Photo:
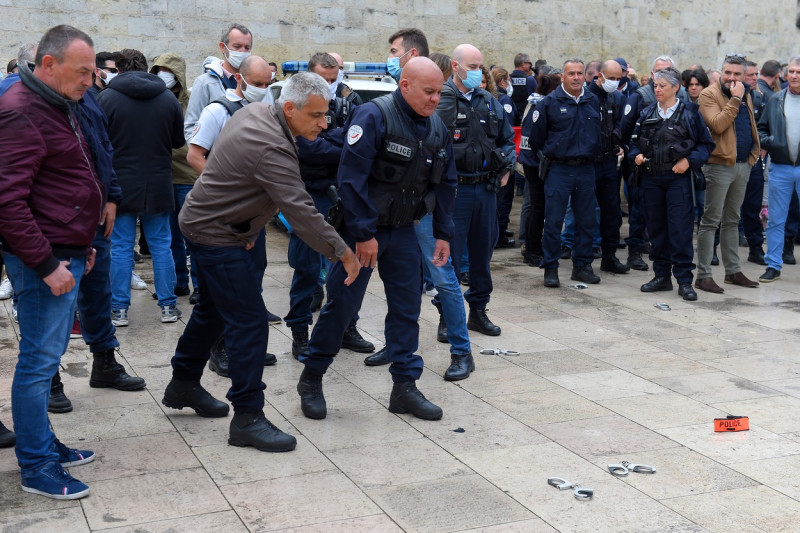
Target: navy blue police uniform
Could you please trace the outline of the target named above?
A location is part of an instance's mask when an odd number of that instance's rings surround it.
[[[763,260],[763,251],[762,247],[764,242],[763,231],[760,215],[763,200],[764,184],[764,175],[765,161],[759,152],[759,156],[751,171],[741,209],[741,219],[742,229],[750,249],[749,260],[754,260],[760,264],[766,264]],[[767,98],[761,93],[755,90],[749,91],[753,104],[754,119],[757,123],[766,105]]]
[[[347,98],[335,97],[330,101],[326,119],[328,126],[314,141],[300,137],[296,137],[301,176],[317,210],[325,216],[333,203],[326,190],[332,185],[336,185],[338,168],[344,144],[345,131],[344,127],[351,111],[356,108]],[[284,320],[294,333],[306,332],[313,320],[311,308],[314,292],[319,283],[320,272],[323,267],[329,267],[326,259],[291,232],[288,249],[288,261],[294,272],[290,289],[290,309]],[[357,315],[352,318],[350,325],[354,326],[357,319]]]
[[[588,90],[597,97],[602,122],[601,135],[601,152],[595,164],[596,180],[596,195],[598,204],[600,208],[600,224],[601,246],[604,259],[614,256],[620,239],[621,216],[619,191],[620,187],[620,178],[617,167],[619,149],[621,145],[621,135],[620,131],[625,101],[625,97],[618,90],[608,93],[593,80],[588,86]]]
[[[365,242],[375,238],[378,243],[378,272],[384,284],[388,310],[385,320],[386,357],[391,361],[390,372],[395,383],[416,381],[422,373],[424,360],[417,354],[421,295],[421,256],[413,223],[430,211],[433,215],[433,231],[435,239],[452,240],[454,233],[452,217],[457,179],[446,128],[438,116],[423,117],[415,113],[398,91],[364,104],[352,110],[338,172],[338,184],[344,211],[343,239],[354,249],[357,242]],[[349,287],[343,283],[347,275],[340,262],[333,264],[328,276],[328,302],[323,308],[311,336],[308,353],[298,358],[313,374],[324,374],[340,347],[344,332],[352,316],[361,305],[373,269],[362,268],[356,280]]]
[[[558,269],[561,252],[560,235],[568,203],[571,203],[576,221],[575,245],[572,256],[574,269],[589,268],[593,260],[592,240],[596,225],[595,206],[595,161],[601,152],[601,120],[598,100],[592,93],[583,89],[578,101],[560,86],[540,101],[530,113],[532,125],[529,138],[530,149],[533,154],[540,150],[551,166],[544,182],[545,197],[545,222],[542,243],[543,258],[542,267],[546,269]]]
[[[451,254],[456,272],[461,272],[461,264],[465,247],[469,254],[469,289],[463,294],[472,312],[484,312],[493,290],[490,263],[498,237],[497,196],[496,191],[503,174],[513,171],[516,155],[513,139],[513,130],[499,101],[486,91],[478,88],[463,95],[451,78],[444,85],[440,102],[436,112],[448,127],[453,143],[453,150],[458,178],[458,191],[455,204],[454,221],[458,237],[451,242]]]
[[[528,217],[525,233],[525,261],[531,266],[540,267],[542,256],[542,239],[544,223],[545,200],[544,183],[539,175],[539,154],[531,151],[530,141],[533,125],[532,114],[541,98],[531,103],[530,109],[526,115],[523,111],[523,118],[521,129],[520,147],[518,160],[522,165],[530,197],[531,207]]]
[[[510,237],[506,237],[505,233],[510,222],[510,213],[513,206],[513,201],[516,188],[516,172],[512,171],[507,184],[498,191],[498,218],[499,226],[498,247],[503,246],[513,246],[514,242]],[[505,113],[507,121],[511,124],[518,124],[518,114],[516,105],[512,99],[503,88],[499,87],[497,89],[498,94],[497,99]]]
[[[536,91],[537,87],[537,83],[535,77],[526,75],[522,70],[516,69],[510,73],[510,80],[513,87],[513,93],[511,97],[515,104],[515,108],[517,112],[511,126],[517,126],[521,125],[522,117],[527,104],[528,97]]]
[[[692,174],[689,169],[682,174],[676,174],[671,170],[683,156],[689,161],[690,169],[697,171],[706,163],[715,145],[696,104],[678,101],[678,107],[668,119],[662,119],[658,113],[658,103],[652,104],[643,109],[635,126],[628,156],[633,162],[638,154],[642,153],[648,162],[640,168],[642,197],[647,216],[647,227],[651,245],[650,257],[653,261],[653,269],[656,277],[670,279],[671,273],[680,285],[692,283],[694,266],[693,259],[693,213]]]

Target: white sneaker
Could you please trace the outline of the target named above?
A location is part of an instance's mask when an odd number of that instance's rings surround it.
[[[182,312],[175,306],[162,306],[161,309],[161,323],[170,323],[175,322],[182,316]]]
[[[147,284],[134,272],[132,272],[131,277],[131,289],[136,290],[147,290]]]
[[[13,293],[13,288],[9,279],[9,278],[5,277],[0,284],[0,300],[10,299]]]
[[[120,309],[118,310],[112,310],[111,317],[112,324],[116,327],[125,327],[129,325],[128,318],[127,309]]]
[[[433,288],[425,291],[425,294],[430,297],[434,297],[438,295],[438,291],[435,287]]]
[[[17,323],[19,323],[18,316],[18,311],[16,303],[13,303],[12,306],[12,314],[13,320]]]

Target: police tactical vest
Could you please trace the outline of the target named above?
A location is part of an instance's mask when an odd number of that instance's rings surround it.
[[[226,109],[230,116],[231,116],[237,111],[243,108],[245,104],[241,101],[232,101],[227,98],[223,97],[213,101],[210,103],[216,103],[222,105]]]
[[[315,192],[321,192],[327,189],[330,185],[335,184],[338,168],[338,163],[334,165],[321,164],[308,158],[303,158],[299,162],[301,176],[305,183],[307,190]],[[344,127],[348,118],[351,105],[345,98],[337,97],[329,101],[329,107],[325,114],[327,125],[327,129],[320,132],[320,137],[325,138],[329,131],[338,128]]]
[[[487,103],[476,108],[463,102],[456,95],[456,116],[454,124],[450,125],[456,167],[459,174],[478,175],[482,174],[487,176],[491,173],[499,171],[505,167],[505,162],[498,152],[496,141],[500,134],[501,125],[497,110],[494,105],[495,101],[487,92],[487,97],[480,97]],[[479,97],[474,93],[473,98]]]
[[[640,122],[640,128],[637,143],[643,155],[650,160],[650,166],[656,174],[664,173],[671,169],[681,158],[686,157],[694,148],[696,144],[686,116],[684,102],[679,102],[678,107],[670,118],[662,119],[658,113],[659,108],[655,107],[649,117]]]
[[[329,129],[343,127],[346,123],[349,115],[350,107],[350,103],[346,98],[336,97],[330,102],[328,111],[325,114],[327,124]]]
[[[440,182],[447,160],[445,148],[447,140],[443,123],[436,114],[428,118],[429,130],[424,138],[418,138],[414,122],[401,107],[394,93],[372,100],[382,112],[385,128],[384,142],[372,166],[369,185],[369,198],[378,213],[377,227],[397,227],[410,224],[435,208],[435,195],[431,186]]]
[[[601,114],[601,142],[602,148],[601,157],[606,158],[616,154],[620,141],[618,137],[614,132],[614,125],[620,112],[615,105],[613,94],[605,93],[605,98],[601,100],[600,108]]]
[[[642,101],[642,109],[656,102],[656,99],[653,88],[650,84],[645,86],[639,87],[636,91],[639,95]]]

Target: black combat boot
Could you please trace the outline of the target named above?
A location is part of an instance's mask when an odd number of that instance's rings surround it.
[[[292,354],[295,359],[297,359],[301,353],[308,353],[308,347],[309,337],[308,333],[307,328],[305,328],[301,330],[292,330]]]
[[[224,340],[221,336],[210,350],[209,369],[222,377],[229,377],[229,360]]]
[[[784,245],[782,257],[783,264],[796,265],[796,260],[794,254],[794,242],[793,238],[789,237],[784,239]]]
[[[146,383],[143,378],[130,376],[122,365],[115,360],[114,348],[103,352],[93,354],[93,363],[89,386],[95,388],[113,388],[122,391],[133,391],[140,390],[146,387]]]
[[[417,389],[415,381],[394,383],[390,398],[390,402],[388,410],[393,413],[402,414],[409,413],[418,418],[425,420],[438,420],[442,418],[443,414],[442,409],[426,399],[422,392]]]
[[[621,263],[614,252],[604,252],[601,261],[600,270],[602,271],[619,274],[624,274],[629,272],[630,266]]]
[[[262,412],[256,413],[235,413],[231,421],[230,426],[228,443],[233,446],[242,447],[252,446],[261,451],[272,452],[283,452],[295,450],[296,444],[296,438],[283,432],[271,423]]]
[[[55,413],[64,413],[71,412],[73,409],[71,402],[66,396],[64,392],[64,387],[60,377],[60,373],[57,371],[51,382],[50,395],[48,405],[48,412]]]
[[[475,370],[475,364],[471,353],[462,355],[451,354],[451,363],[444,375],[444,379],[447,381],[458,381],[468,378],[471,372]]]
[[[297,391],[301,399],[301,409],[304,415],[308,418],[319,420],[325,418],[327,414],[327,409],[322,386],[322,375],[314,374],[305,368],[302,373],[299,381],[297,385]]]
[[[347,329],[344,334],[341,347],[360,353],[372,353],[375,349],[374,344],[364,339],[360,334],[355,326],[351,325]]]
[[[162,400],[162,404],[173,409],[182,409],[186,407],[193,409],[199,416],[212,418],[228,416],[229,411],[229,405],[216,399],[206,390],[201,385],[199,381],[184,381],[173,378],[168,385],[166,389]]]

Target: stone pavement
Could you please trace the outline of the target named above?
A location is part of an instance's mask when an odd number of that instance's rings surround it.
[[[0,450],[0,531],[69,532],[89,531],[168,532],[321,531],[610,531],[800,531],[800,314],[800,267],[787,266],[780,281],[754,289],[725,285],[725,295],[699,294],[699,302],[683,302],[675,292],[646,295],[638,289],[653,273],[602,274],[602,283],[584,290],[568,288],[569,268],[562,264],[560,289],[543,289],[541,271],[522,264],[518,249],[497,251],[493,267],[495,288],[488,315],[504,329],[500,338],[471,335],[478,370],[467,380],[452,385],[441,378],[449,362],[448,346],[435,341],[437,312],[423,297],[419,346],[427,364],[419,388],[446,413],[440,422],[427,422],[386,411],[391,384],[387,368],[365,368],[362,355],[343,350],[324,381],[330,414],[323,422],[303,418],[294,388],[302,367],[290,356],[291,332],[283,324],[270,329],[270,350],[278,354],[278,365],[264,370],[268,418],[298,438],[297,451],[273,455],[226,445],[229,419],[206,419],[162,407],[160,400],[171,373],[169,362],[183,324],[162,324],[149,292],[134,291],[129,327],[117,330],[126,365],[149,382],[147,390],[130,393],[88,388],[91,359],[82,341],[72,341],[62,363],[64,386],[75,407],[73,413],[50,416],[57,435],[66,443],[95,450],[98,460],[70,470],[93,490],[86,500],[61,502],[21,492],[13,449]],[[264,297],[273,312],[286,314],[291,273],[285,258],[286,237],[270,227]],[[0,307],[0,420],[10,425],[10,390],[18,337],[9,299]],[[381,345],[385,300],[378,276],[373,276],[358,324],[364,336]],[[727,414],[750,415],[750,432],[714,434],[711,421]],[[582,501],[545,483],[553,475],[594,488],[593,500]],[[605,465],[624,460],[654,465],[658,473],[614,478]],[[202,383],[220,399],[226,394],[226,380],[208,372]],[[481,347],[519,350],[519,357],[477,355]],[[152,288],[152,272],[147,262],[136,269]],[[764,268],[744,262],[745,274],[756,279]],[[179,300],[187,318],[191,310],[186,297]],[[668,302],[671,311],[655,309],[655,302]],[[714,268],[716,280],[722,282],[723,268]]]

